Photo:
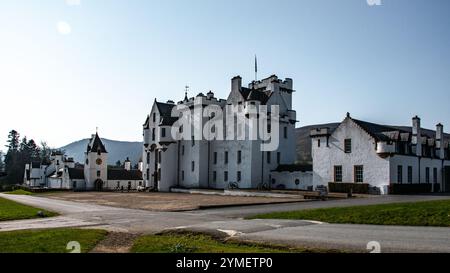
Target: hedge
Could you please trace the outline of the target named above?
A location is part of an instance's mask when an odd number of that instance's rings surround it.
[[[432,191],[432,184],[391,184],[389,188],[389,189],[390,194],[408,194],[427,193],[431,193]],[[440,185],[439,184],[435,184],[435,190],[437,193],[440,189]]]
[[[363,183],[338,183],[330,182],[329,185],[329,190],[330,192],[343,193],[348,193],[369,194],[369,184]]]

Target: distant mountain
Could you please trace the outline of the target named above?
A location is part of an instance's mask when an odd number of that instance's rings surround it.
[[[143,146],[142,142],[130,142],[118,141],[106,139],[102,139],[108,153],[108,165],[114,165],[119,160],[123,163],[128,156],[133,165],[139,162],[142,155],[142,150]],[[85,159],[85,154],[89,140],[90,139],[84,139],[72,143],[60,148],[60,149],[65,151],[65,154],[69,157],[73,157],[75,161],[83,164]]]

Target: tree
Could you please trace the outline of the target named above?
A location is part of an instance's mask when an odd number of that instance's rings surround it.
[[[3,157],[4,157],[3,151],[0,150],[0,172],[3,172],[4,168],[4,161]]]
[[[20,148],[19,144],[19,140],[20,136],[18,132],[14,130],[11,130],[8,136],[7,145],[8,150],[6,154],[4,164],[5,162],[5,170],[7,174],[6,181],[12,184],[22,181],[23,177],[23,167],[21,171],[21,158],[19,148]]]
[[[39,155],[40,158],[43,163],[50,163],[50,159],[52,151],[52,150],[45,141],[42,141],[40,146]]]
[[[122,165],[121,161],[119,160],[118,160],[115,165],[115,167],[121,167]]]

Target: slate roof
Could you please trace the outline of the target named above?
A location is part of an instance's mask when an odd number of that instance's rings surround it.
[[[172,110],[175,106],[174,104],[170,104],[164,103],[156,102],[156,105],[161,116],[162,117],[171,117],[172,115]]]
[[[163,117],[161,121],[159,126],[171,126],[179,119],[176,117]]]
[[[83,180],[85,179],[84,174],[84,169],[80,168],[69,168],[68,171],[69,171],[69,175],[70,179]]]
[[[92,146],[91,148],[89,144],[88,147],[88,152],[98,152],[100,150],[101,153],[107,153],[106,149],[99,136],[98,137],[98,133],[96,133]]]
[[[243,97],[245,100],[246,101],[260,101],[263,105],[264,103],[265,105],[270,97],[264,90],[266,89],[253,89],[242,87],[241,86],[240,92]]]
[[[389,133],[395,132],[404,133],[404,131],[392,127],[368,122],[355,119],[351,119],[357,124],[365,131],[370,135],[376,140],[381,141],[387,141],[391,140],[391,136],[390,138],[388,134]]]
[[[132,170],[128,171],[124,169],[108,169],[108,180],[127,180],[131,181],[138,180],[143,180],[143,176],[141,171],[137,170]]]

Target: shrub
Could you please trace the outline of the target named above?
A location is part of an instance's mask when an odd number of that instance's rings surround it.
[[[329,185],[329,190],[330,192],[343,193],[349,193],[349,192],[361,194],[368,194],[369,192],[369,184],[363,183],[338,183],[330,182]]]

